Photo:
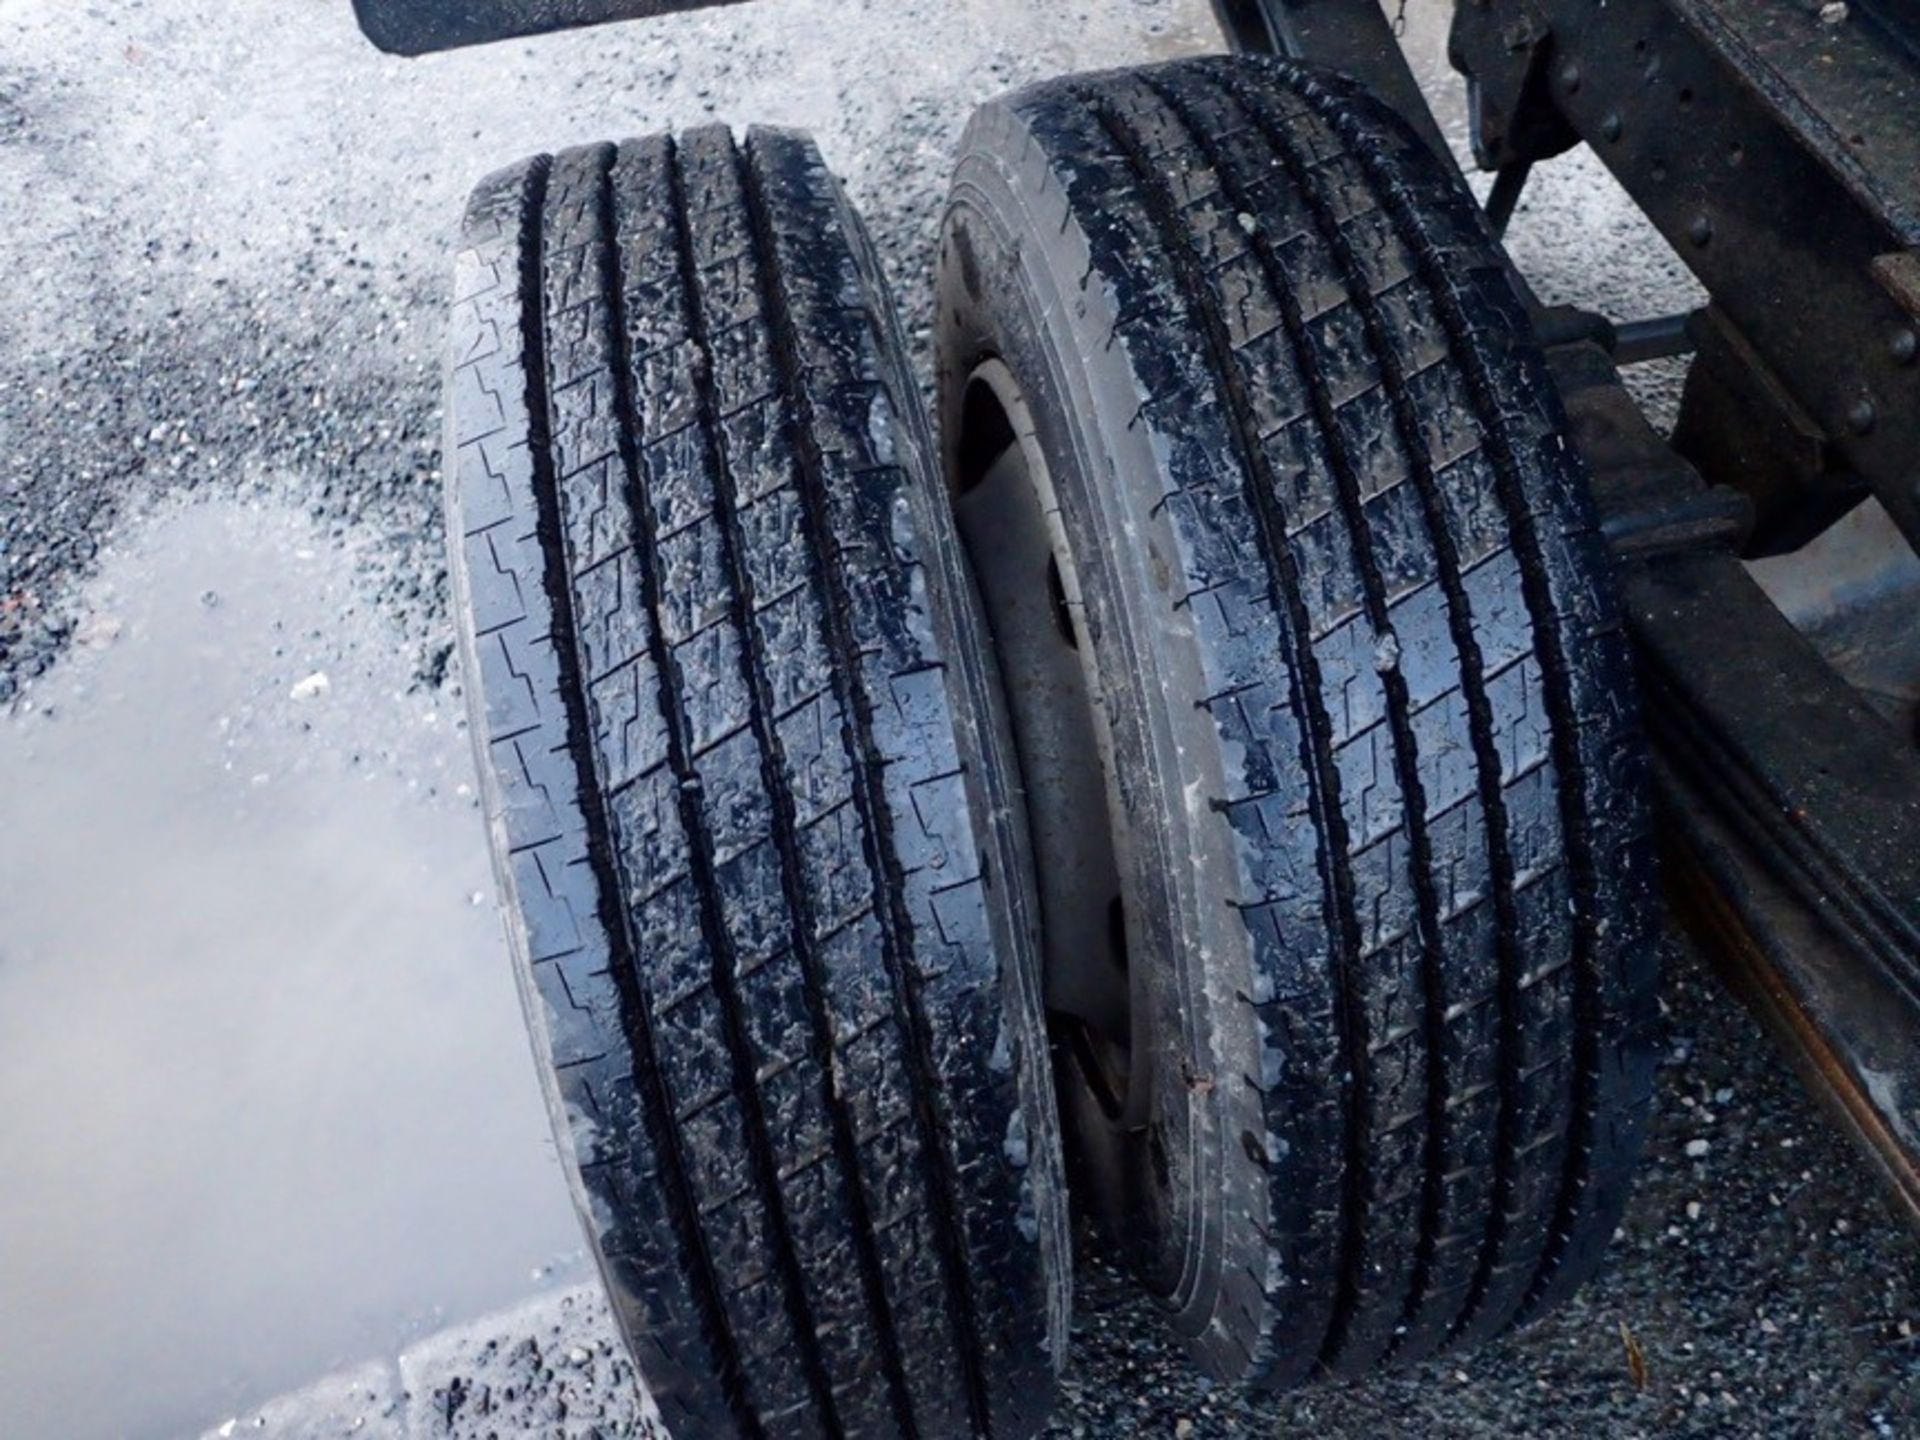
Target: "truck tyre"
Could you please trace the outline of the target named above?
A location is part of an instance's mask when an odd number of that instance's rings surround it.
[[[996,635],[1040,853],[1108,883],[1105,894],[1061,893],[1041,876],[1046,972],[1071,1170],[1103,1233],[1122,1247],[1210,1372],[1280,1386],[1323,1372],[1346,1376],[1492,1334],[1566,1296],[1594,1267],[1619,1219],[1650,1103],[1656,975],[1645,759],[1618,607],[1567,424],[1493,240],[1465,190],[1391,113],[1346,81],[1287,61],[1207,58],[1044,84],[986,106],[967,129],[943,234],[936,347],[949,482]],[[1106,973],[1052,943],[1056,930],[1087,936],[1107,913]],[[1052,658],[1019,617],[1037,593],[1054,601]]]
[[[1057,1123],[1040,998],[1030,866],[976,617],[967,604],[933,445],[865,232],[808,138],[790,132],[707,129],[537,158],[482,182],[467,211],[452,326],[448,469],[457,612],[485,807],[512,951],[562,1155],[619,1323],[670,1429],[681,1436],[1029,1436],[1041,1425],[1065,1344],[1069,1264]]]

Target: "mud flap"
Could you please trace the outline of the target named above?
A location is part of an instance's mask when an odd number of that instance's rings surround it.
[[[379,48],[390,53],[416,55],[558,30],[703,8],[731,0],[353,0],[360,27]]]

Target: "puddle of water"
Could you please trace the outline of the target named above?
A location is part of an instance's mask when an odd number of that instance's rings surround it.
[[[33,712],[0,721],[0,1324],[0,1386],[9,1434],[162,1436],[190,1432],[339,1365],[394,1350],[415,1334],[496,1308],[537,1288],[536,1271],[577,1265],[578,1236],[550,1142],[493,906],[482,827],[471,806],[469,745],[446,696],[407,693],[410,648],[354,592],[351,546],[289,510],[221,500],[155,515],[104,565],[77,651],[33,690]]]

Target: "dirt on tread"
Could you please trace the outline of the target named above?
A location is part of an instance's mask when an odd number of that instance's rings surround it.
[[[1042,1424],[1066,1330],[1064,1208],[1023,865],[966,609],[953,600],[932,454],[891,311],[860,227],[810,141],[789,132],[708,129],[544,156],[484,181],[469,210],[454,316],[448,455],[458,598],[485,797],[529,1019],[580,1208],[638,1365],[676,1435],[1028,1435]]]

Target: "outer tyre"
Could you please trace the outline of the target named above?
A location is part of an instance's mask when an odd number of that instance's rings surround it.
[[[1062,1104],[1083,1195],[1211,1372],[1282,1386],[1323,1371],[1346,1375],[1491,1335],[1565,1296],[1594,1268],[1619,1218],[1650,1105],[1656,980],[1645,761],[1619,611],[1567,426],[1492,238],[1465,190],[1387,110],[1346,81],[1288,62],[1249,57],[1198,60],[1048,83],[985,106],[966,132],[945,224],[937,344],[950,481],[963,490],[980,464],[980,376],[1015,375],[1077,577],[1114,773],[1114,817],[1139,994],[1157,1037],[1150,1118],[1115,1125],[1063,1064]]]
[[[452,324],[448,464],[457,605],[486,812],[531,1033],[578,1206],[638,1368],[676,1436],[1027,1436],[1041,1426],[1064,1351],[1068,1285],[1064,1189],[1039,996],[1029,862],[1009,798],[1011,774],[925,428],[888,299],[860,224],[807,138],[755,129],[741,146],[718,127],[538,158],[483,181],[468,208]]]

